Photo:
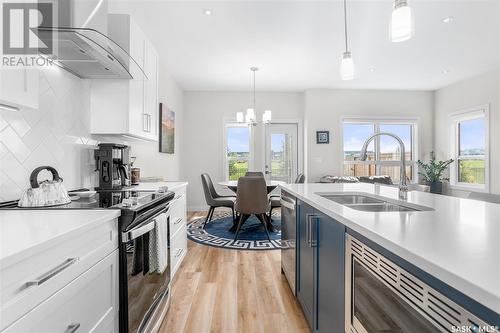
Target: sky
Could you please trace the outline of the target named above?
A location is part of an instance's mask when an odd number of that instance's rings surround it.
[[[361,151],[363,145],[366,139],[374,133],[374,126],[369,124],[345,124],[343,128],[344,140],[344,151]],[[389,124],[385,125],[380,125],[380,132],[388,132],[399,136],[403,141],[407,150],[411,148],[410,141],[411,143],[411,125],[400,125]],[[380,139],[380,147],[382,153],[387,153],[394,152],[398,149],[399,145],[395,139],[387,136],[382,136]],[[372,140],[369,147],[369,151],[374,151],[374,144]]]
[[[250,133],[248,127],[229,127],[227,130],[227,140],[228,148],[230,152],[249,152],[249,137]],[[283,147],[282,143],[284,139],[284,134],[273,134],[271,138],[271,147],[274,152],[279,152],[283,151]]]
[[[485,149],[485,123],[484,118],[474,119],[460,122],[460,150],[478,149],[483,150]]]
[[[248,127],[227,127],[227,143],[229,152],[249,152],[250,148],[249,147],[249,136],[250,132]]]

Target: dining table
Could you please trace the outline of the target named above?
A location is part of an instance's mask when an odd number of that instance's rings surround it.
[[[237,191],[238,181],[234,180],[229,180],[231,181],[222,181],[218,183],[220,186],[229,188],[231,190],[236,193],[237,193]],[[270,180],[266,180],[266,182],[267,192],[270,193],[280,185],[282,185],[286,184],[285,182],[281,181]]]

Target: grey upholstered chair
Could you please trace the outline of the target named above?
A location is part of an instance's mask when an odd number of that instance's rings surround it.
[[[272,210],[276,208],[281,208],[280,197],[279,195],[272,195],[270,198],[271,207],[269,211],[269,218],[271,219],[272,214]],[[302,173],[300,173],[296,178],[294,183],[297,184],[306,182],[305,181],[305,175]]]
[[[305,175],[303,173],[299,173],[301,174],[298,174],[297,178],[296,178],[294,183],[297,184],[304,183],[305,181]]]
[[[264,174],[261,172],[259,172],[247,171],[245,174],[246,177],[252,176],[257,177],[264,177]]]
[[[265,180],[263,177],[248,176],[249,177],[240,177],[238,181],[238,186],[237,197],[235,205],[235,210],[240,214],[234,239],[236,242],[241,227],[251,215],[256,215],[263,225],[265,229],[268,239],[270,240],[268,228],[268,223],[270,223],[266,214],[270,207],[270,204],[267,192],[267,188]]]
[[[210,208],[204,223],[203,224],[203,228],[205,227],[206,223],[211,221],[215,208],[222,207],[231,208],[233,217],[233,222],[235,219],[234,204],[236,200],[236,196],[227,196],[218,194],[209,175],[205,173],[201,175],[201,178],[206,202],[210,207]]]

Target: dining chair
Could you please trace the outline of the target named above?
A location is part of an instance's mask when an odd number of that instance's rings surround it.
[[[236,241],[240,230],[242,226],[251,215],[255,215],[263,225],[269,241],[270,239],[268,228],[268,223],[270,223],[266,214],[270,206],[265,179],[263,177],[248,176],[244,177],[240,177],[238,181],[238,188],[235,206],[236,213],[239,213],[239,218],[234,240]]]
[[[247,171],[245,174],[246,177],[252,176],[255,177],[264,177],[264,174],[261,172],[259,172]]]
[[[271,208],[270,206],[269,215],[270,220],[272,216],[272,210],[276,208],[281,208],[281,201],[280,203],[281,196],[279,195],[272,195],[270,198]],[[299,173],[294,182],[295,184],[304,183],[305,181],[305,176],[303,173]]]
[[[235,220],[235,214],[234,205],[236,200],[236,196],[224,195],[220,194],[216,191],[210,176],[204,172],[201,177],[202,184],[206,202],[210,207],[205,220],[203,224],[202,228],[205,228],[205,225],[212,220],[213,215],[216,208],[221,207],[231,208],[232,211],[233,221]]]

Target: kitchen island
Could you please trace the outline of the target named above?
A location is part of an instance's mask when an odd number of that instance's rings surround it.
[[[500,247],[497,240],[500,233],[500,205],[421,192],[409,192],[407,201],[398,201],[398,188],[365,184],[290,184],[281,186],[281,189],[296,197],[298,201],[329,218],[343,227],[345,233],[377,247],[376,249],[395,257],[397,261],[407,262],[440,286],[439,291],[444,294],[458,295],[455,299],[464,299],[466,304],[460,304],[470,311],[477,303],[481,312],[486,311],[491,325],[500,325],[498,321],[500,310]],[[358,194],[402,204],[413,209],[420,209],[413,211],[394,211],[374,212],[358,210],[331,200],[326,195]],[[299,224],[303,222],[298,218]]]

